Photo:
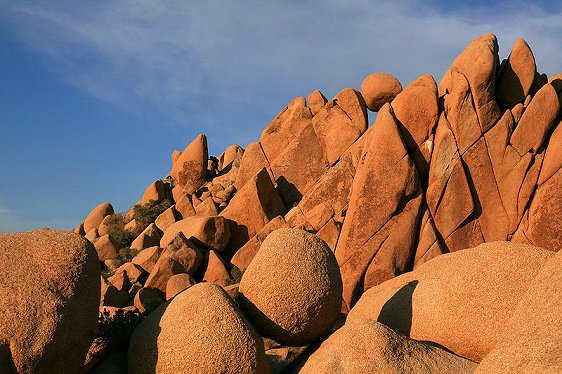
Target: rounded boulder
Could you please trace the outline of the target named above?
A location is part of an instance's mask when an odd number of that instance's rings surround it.
[[[0,235],[0,372],[37,373],[77,373],[81,372],[89,348],[97,332],[100,295],[100,267],[98,257],[91,243],[79,235],[71,232],[42,229],[29,232]]]
[[[338,265],[334,255],[326,243],[316,236],[303,230],[282,228],[273,232],[264,240],[259,251],[248,267],[241,280],[239,290],[239,301],[254,325],[263,334],[285,345],[303,345],[318,339],[328,332],[340,312],[342,296],[342,283]]]
[[[366,77],[361,84],[361,93],[369,110],[376,112],[386,103],[392,101],[402,90],[402,86],[398,80],[393,76],[387,73],[381,72],[377,72]]]
[[[421,265],[411,272],[403,274],[366,291],[347,317],[347,323],[363,318],[374,319],[411,338],[435,343],[458,355],[479,363],[497,344],[510,316],[524,295],[526,289],[540,269],[554,253],[538,247],[516,243],[499,241],[481,244],[476,247],[440,255]]]
[[[136,328],[132,335],[128,351],[128,373],[201,373],[205,372],[226,373],[268,373],[269,369],[262,341],[245,319],[235,304],[221,287],[208,283],[201,283],[191,287],[156,309]]]

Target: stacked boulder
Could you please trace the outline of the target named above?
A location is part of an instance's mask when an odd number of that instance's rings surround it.
[[[508,58],[499,64],[497,38],[489,33],[472,41],[451,65],[438,85],[431,75],[423,75],[404,88],[396,78],[384,72],[366,77],[359,91],[346,87],[330,101],[319,91],[292,100],[263,131],[259,140],[244,149],[232,144],[218,157],[209,157],[206,137],[200,134],[183,152],[174,151],[169,176],[148,186],[138,206],[168,203],[151,222],[142,223],[136,208],[126,214],[124,227],[135,237],[130,246],[135,255],[130,263],[119,263],[120,250],[108,227],[116,214],[108,203],[98,206],[75,231],[93,242],[103,268],[114,274],[102,281],[101,305],[152,310],[149,305],[163,303],[156,321],[165,318],[166,310],[198,282],[213,283],[224,288],[240,305],[253,327],[241,322],[237,333],[251,352],[254,371],[259,367],[261,348],[255,346],[255,332],[276,342],[266,345],[266,351],[289,349],[280,344],[303,346],[326,335],[336,320],[321,316],[319,308],[299,303],[302,294],[328,308],[330,317],[336,308],[357,322],[334,335],[334,341],[314,354],[321,357],[333,356],[332,365],[353,365],[339,354],[343,343],[351,339],[357,330],[366,329],[374,341],[418,352],[409,358],[427,370],[440,371],[444,364],[458,367],[460,372],[470,371],[505,339],[506,352],[520,354],[509,339],[499,337],[527,287],[508,277],[531,281],[548,256],[562,247],[562,144],[561,116],[562,78],[538,74],[533,54],[525,41],[518,39]],[[471,294],[488,314],[481,318],[495,318],[495,325],[468,318],[456,338],[477,337],[460,350],[448,335],[453,320],[403,321],[394,313],[406,305],[387,306],[382,317],[353,318],[367,302],[372,313],[377,313],[366,300],[385,284],[382,300],[407,298],[412,292],[432,294],[435,286],[446,293],[469,276],[455,260],[455,252],[495,241],[518,243],[516,252],[490,250],[484,259],[467,251],[461,262],[473,263],[464,269],[492,287],[495,283],[492,275],[481,271],[482,262],[505,270],[506,277],[495,297],[517,290],[496,304],[487,297],[495,293],[485,285]],[[451,315],[463,315],[445,298],[439,301],[422,299],[429,315],[433,306]],[[300,258],[290,267],[285,261],[300,247],[321,247],[315,256]],[[373,370],[399,371],[400,365],[388,358],[370,363]],[[424,275],[430,264],[445,276],[442,284]],[[311,314],[327,324],[303,334]],[[302,275],[307,279],[320,268],[323,275],[311,283],[287,281]],[[219,288],[208,289],[226,309],[232,308]],[[327,370],[331,367],[312,362],[305,365],[310,372]],[[368,110],[378,112],[375,123],[368,127]],[[449,352],[413,340],[426,340],[447,348]],[[286,257],[270,252],[269,247],[282,248]],[[435,336],[416,330],[425,325]],[[242,319],[236,310],[228,312],[235,320]],[[497,319],[498,305],[507,311]],[[330,292],[342,294],[337,303]],[[282,354],[295,358],[295,349]],[[522,273],[512,271],[520,263]],[[313,240],[302,232],[316,234]],[[341,282],[332,281],[336,272]]]

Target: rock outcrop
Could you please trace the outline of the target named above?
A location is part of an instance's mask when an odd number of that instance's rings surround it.
[[[514,366],[540,372],[559,364],[553,354],[560,327],[551,321],[556,313],[556,274],[536,275],[562,246],[562,114],[562,74],[550,77],[539,72],[529,44],[518,38],[507,59],[500,61],[496,37],[489,33],[473,40],[452,63],[437,85],[434,77],[425,74],[404,87],[391,75],[379,72],[365,77],[360,90],[345,87],[331,100],[315,89],[307,98],[295,97],[265,128],[259,138],[244,149],[233,143],[216,157],[208,155],[206,136],[201,134],[181,152],[174,150],[170,175],[149,185],[129,214],[115,213],[108,202],[96,207],[74,231],[94,243],[102,268],[101,305],[137,309],[147,314],[166,299],[176,300],[204,281],[222,287],[245,308],[250,321],[260,333],[279,341],[265,340],[272,371],[291,370],[304,363],[322,339],[342,325],[337,313],[350,313],[346,324],[307,361],[307,371],[402,371],[414,368],[424,371],[473,370],[474,364],[455,355],[482,363],[481,370],[513,371]],[[367,109],[379,113],[370,127]],[[346,344],[357,336],[366,344]],[[536,295],[544,291],[551,299],[544,300]],[[255,348],[227,346],[230,350]],[[209,330],[218,325],[206,321]]]

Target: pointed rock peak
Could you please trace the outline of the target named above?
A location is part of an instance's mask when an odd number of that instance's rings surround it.
[[[517,39],[513,47],[508,59],[505,63],[499,75],[499,79],[497,89],[497,98],[499,103],[502,108],[509,108],[520,102],[522,102],[529,93],[535,77],[536,69],[535,59],[531,50],[527,43],[522,39]]]
[[[182,187],[186,193],[193,194],[205,181],[205,174],[207,167],[208,152],[207,145],[207,139],[204,134],[200,134],[186,147],[173,165],[170,175],[172,177],[176,184]]]
[[[365,102],[361,93],[351,88],[345,88],[338,93],[334,98],[334,100],[337,104],[348,116],[354,124],[358,127],[361,132],[364,132],[367,128],[367,115]]]
[[[322,92],[318,90],[314,90],[308,97],[308,104],[313,116],[326,104],[328,100],[326,98],[322,93]]]
[[[393,76],[387,73],[381,72],[377,72],[366,77],[361,84],[361,92],[365,101],[366,105],[371,111],[376,112],[386,103],[392,101],[402,90],[402,86],[398,80]]]
[[[463,74],[467,80],[474,99],[474,104],[481,127],[485,132],[499,119],[501,112],[497,104],[495,97],[496,74],[498,59],[498,44],[495,35],[491,34],[487,34],[479,37],[472,41],[453,62],[439,85],[439,91],[440,95],[451,92],[454,84],[451,73],[455,72]]]

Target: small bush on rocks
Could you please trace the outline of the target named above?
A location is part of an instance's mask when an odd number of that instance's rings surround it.
[[[136,204],[133,209],[134,209],[134,214],[135,220],[140,229],[143,230],[149,225],[155,221],[158,216],[172,205],[172,201],[166,198],[160,201],[150,200],[147,204],[143,205]]]

